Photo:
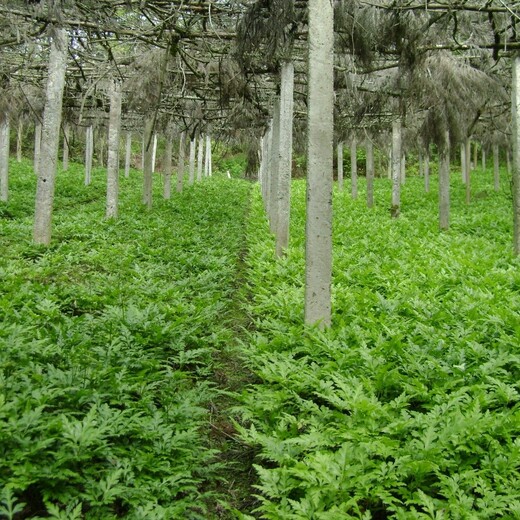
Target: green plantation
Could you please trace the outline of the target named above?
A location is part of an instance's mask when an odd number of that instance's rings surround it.
[[[157,200],[151,212],[142,207],[139,191],[143,174],[132,169],[129,179],[121,178],[119,220],[104,220],[104,173],[94,169],[92,186],[83,186],[81,165],[58,172],[53,241],[49,248],[31,244],[35,177],[28,162],[11,162],[11,200],[0,207],[0,519],[42,518],[79,519],[209,519],[224,518],[307,519],[520,519],[520,262],[511,252],[510,188],[504,170],[500,191],[494,192],[492,172],[479,170],[473,174],[473,202],[467,206],[458,173],[452,172],[452,226],[446,233],[438,230],[436,176],[432,176],[432,192],[425,194],[422,177],[408,177],[402,188],[402,214],[398,220],[389,218],[391,181],[375,179],[375,208],[366,209],[364,178],[359,179],[359,198],[353,201],[348,190],[334,193],[333,319],[329,329],[305,326],[303,321],[305,181],[292,182],[291,242],[286,255],[276,259],[258,185],[220,175],[188,187],[168,200]]]

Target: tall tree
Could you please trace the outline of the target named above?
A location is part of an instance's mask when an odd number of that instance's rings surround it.
[[[308,36],[308,96],[307,147],[307,191],[305,301],[305,323],[310,324],[318,324],[322,327],[330,326],[331,320],[332,243],[332,197],[333,175],[333,59],[334,25],[333,6],[331,0],[308,0],[309,25]]]
[[[117,80],[111,81],[110,92],[110,107],[108,137],[107,181],[106,212],[106,218],[117,218],[118,214],[119,170],[119,157],[122,97],[121,86],[121,82]]]
[[[43,118],[41,148],[38,169],[33,239],[36,244],[49,245],[51,238],[52,216],[58,153],[63,96],[66,72],[68,48],[68,35],[64,28],[52,27],[46,94],[46,99]]]

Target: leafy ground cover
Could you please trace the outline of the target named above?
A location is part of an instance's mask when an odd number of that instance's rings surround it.
[[[226,500],[216,492],[222,469],[216,451],[208,441],[211,402],[221,397],[212,381],[216,363],[214,353],[229,342],[231,333],[226,318],[232,296],[237,261],[242,245],[244,210],[249,191],[249,184],[216,179],[193,187],[165,202],[156,191],[154,209],[148,213],[140,202],[141,177],[133,170],[130,179],[121,179],[120,218],[116,221],[104,221],[104,172],[95,170],[93,186],[83,187],[81,166],[72,165],[67,173],[59,172],[56,195],[53,240],[51,248],[34,247],[31,238],[35,180],[29,162],[11,164],[11,201],[0,208],[0,512],[0,518],[129,519],[217,518],[218,502]]]
[[[476,171],[472,180],[474,202],[467,208],[459,174],[453,173],[451,230],[439,233],[435,177],[428,195],[419,177],[405,180],[402,215],[397,221],[389,218],[390,181],[380,178],[376,183],[376,208],[366,209],[362,180],[359,199],[351,200],[348,185],[343,193],[335,193],[333,328],[324,332],[303,327],[304,182],[293,182],[292,239],[287,257],[277,261],[258,192],[254,198],[248,234],[249,313],[256,327],[243,346],[243,356],[260,381],[243,394],[241,435],[244,442],[257,449],[256,470],[259,478],[256,517],[268,519],[520,519],[520,262],[511,256],[511,209],[508,179],[503,179],[501,192],[493,193],[491,172]]]

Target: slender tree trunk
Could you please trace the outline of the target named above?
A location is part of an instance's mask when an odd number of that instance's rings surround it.
[[[94,142],[93,133],[94,135],[93,128],[91,125],[86,128],[86,136],[85,159],[85,185],[90,185],[91,181],[92,170],[93,158],[93,146]]]
[[[465,198],[466,204],[470,204],[471,198],[471,169],[469,166],[471,162],[471,142],[469,138],[468,138],[465,145],[466,147],[466,171],[465,194]],[[475,143],[474,150],[474,167],[476,166],[477,156],[477,148]]]
[[[173,137],[171,128],[167,128],[167,132],[165,144],[165,149],[163,171],[164,178],[163,191],[163,195],[164,199],[169,200],[171,197],[171,187],[172,165],[173,143]]]
[[[152,208],[153,186],[153,174],[152,170],[153,164],[153,130],[154,120],[153,116],[148,116],[145,122],[144,137],[144,151],[143,189],[143,204],[145,204],[148,210]]]
[[[400,181],[402,185],[404,185],[406,180],[406,156],[404,152],[403,152],[401,156],[400,169]]]
[[[17,162],[21,162],[22,160],[23,135],[24,123],[22,117],[19,117],[18,121],[17,138],[17,149],[16,147],[17,155]]]
[[[145,163],[145,153],[146,143],[145,145],[146,137],[144,132],[143,134],[142,140],[142,144],[141,165],[141,169],[144,173]]]
[[[35,174],[38,175],[38,170],[40,161],[41,151],[42,129],[42,125],[39,120],[35,123],[34,142],[34,151],[33,166]]]
[[[204,144],[204,138],[202,134],[199,137],[198,144],[198,148],[197,169],[197,181],[202,181],[203,166]]]
[[[374,167],[374,157],[373,144],[371,140],[367,138],[366,143],[366,172],[367,194],[367,207],[372,208],[374,204],[374,178],[375,174]]]
[[[333,3],[328,1],[309,0],[308,59],[309,64],[308,77],[307,187],[306,245],[305,302],[305,324],[318,324],[322,327],[330,326],[331,320],[332,239],[332,197],[333,175],[333,45],[334,38],[333,17]]]
[[[131,161],[131,153],[132,139],[132,135],[130,131],[126,134],[125,156],[125,178],[128,178],[130,173]]]
[[[280,131],[280,100],[277,98],[274,103],[273,110],[273,120],[272,137],[270,150],[271,156],[269,172],[269,183],[270,181],[269,192],[270,197],[269,199],[268,212],[270,225],[270,229],[273,233],[276,231],[277,223],[276,221],[277,217],[278,181],[279,165]]]
[[[439,153],[439,223],[440,229],[445,230],[449,229],[450,205],[450,160],[449,137],[448,131],[446,131],[444,142],[440,148]]]
[[[157,148],[158,138],[157,133],[154,133],[153,137],[152,158],[152,173],[155,173],[156,169],[156,164]]]
[[[473,168],[476,169],[478,162],[478,147],[476,142],[474,142],[473,151]]]
[[[191,186],[194,182],[195,178],[195,166],[196,144],[196,140],[195,136],[193,136],[190,141],[189,165],[189,183]]]
[[[484,172],[486,168],[486,153],[483,142],[482,144],[481,142],[481,150],[482,168]]]
[[[103,127],[99,127],[97,132],[98,136],[97,141],[97,147],[99,152],[98,155],[99,165],[102,169],[105,165],[105,142],[104,129]]]
[[[388,179],[392,179],[393,164],[392,157],[392,151],[390,148],[390,150],[387,157],[387,177]]]
[[[209,172],[209,177],[212,177],[212,171],[213,173],[212,166],[212,149],[211,136],[208,136],[209,142],[208,156]]]
[[[286,61],[282,62],[281,79],[280,114],[280,141],[278,167],[278,192],[276,242],[276,256],[282,256],[287,248],[289,241],[290,209],[292,168],[293,112],[294,66],[292,61]]]
[[[176,189],[178,193],[182,192],[183,188],[184,173],[185,155],[185,132],[181,132],[180,136],[179,147],[178,163],[177,174],[177,180]]]
[[[350,143],[351,172],[351,195],[353,199],[357,199],[358,195],[358,184],[357,161],[357,145],[356,136],[353,136]]]
[[[33,237],[35,244],[49,245],[51,238],[52,213],[59,144],[59,133],[61,121],[63,95],[65,82],[68,48],[68,36],[66,30],[61,28],[56,28],[51,43],[48,67],[48,76],[46,90],[46,99],[43,120],[40,158],[38,169]]]
[[[338,191],[341,192],[343,191],[344,183],[344,174],[343,151],[343,141],[339,141],[337,145],[337,177]]]
[[[509,145],[506,150],[506,163],[507,173],[510,174],[512,173],[512,166],[511,151],[509,147]]]
[[[467,172],[466,174],[467,169],[466,164],[466,151],[465,144],[464,142],[460,144],[460,152],[461,172],[461,176],[463,184],[467,183],[466,182]]]
[[[211,141],[211,137],[208,133],[206,136],[205,161],[205,177],[211,177],[212,173],[211,169],[212,155]]]
[[[110,107],[108,137],[107,179],[106,214],[107,219],[118,218],[119,169],[119,157],[120,139],[121,117],[121,106],[122,102],[121,83],[113,80],[110,91]]]
[[[430,155],[429,146],[427,146],[424,156],[424,180],[425,192],[429,194],[430,188]]]
[[[0,114],[0,201],[7,202],[9,198],[9,173],[10,129],[9,116],[6,114]]]
[[[493,158],[494,186],[494,190],[499,192],[500,184],[499,160],[499,150],[498,143],[493,143]]]
[[[69,166],[69,148],[70,130],[70,126],[67,122],[63,126],[63,148],[62,165],[63,171],[67,171]]]
[[[271,144],[272,140],[272,120],[270,120],[269,125],[264,137],[264,145],[263,172],[263,194],[264,210],[268,216],[269,195],[270,177]]]
[[[513,221],[514,225],[513,232],[513,245],[515,254],[520,256],[520,53],[516,53],[513,57],[512,78],[512,160],[512,185],[513,207]]]
[[[398,117],[392,124],[392,199],[391,216],[395,218],[399,217],[400,212],[401,174],[401,130],[402,132],[401,121]]]

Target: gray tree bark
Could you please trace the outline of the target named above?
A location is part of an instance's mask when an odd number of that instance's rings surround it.
[[[163,195],[164,199],[169,200],[171,197],[171,187],[172,165],[173,144],[173,140],[172,129],[168,126],[165,144],[164,162],[163,169],[164,182],[163,185]]]
[[[338,191],[342,193],[344,186],[344,175],[343,152],[343,143],[341,140],[337,145],[337,177]]]
[[[332,239],[332,198],[333,176],[333,51],[334,31],[333,5],[331,1],[309,0],[308,5],[309,18],[308,25],[308,100],[307,189],[305,298],[305,324],[317,324],[321,327],[329,326],[331,322]]]
[[[65,82],[68,48],[68,36],[66,30],[61,28],[56,28],[52,37],[48,67],[48,76],[46,88],[46,98],[43,119],[40,157],[38,168],[33,239],[36,244],[49,245],[51,237],[52,214],[58,154],[63,95]]]
[[[279,159],[280,137],[280,100],[277,98],[274,103],[273,110],[273,124],[271,137],[269,175],[269,194],[268,213],[271,232],[275,233],[277,225],[277,209],[278,189]]]
[[[512,77],[512,185],[513,207],[513,246],[515,255],[520,255],[520,54],[516,53],[513,58]]]
[[[494,190],[499,192],[500,184],[499,160],[499,150],[498,143],[493,143],[493,168],[494,186]]]
[[[35,174],[37,175],[39,166],[41,151],[42,129],[42,125],[40,121],[35,122],[34,139],[34,149],[33,166]]]
[[[351,194],[353,199],[357,199],[358,195],[358,185],[357,162],[357,145],[356,136],[353,136],[351,140],[350,146],[351,168]]]
[[[0,201],[7,202],[9,198],[9,154],[10,132],[10,127],[9,116],[6,114],[0,114]]]
[[[404,185],[406,181],[406,156],[404,152],[402,152],[400,166],[400,174],[401,184]]]
[[[130,131],[126,133],[125,155],[125,178],[129,177],[131,162],[131,155],[132,135]]]
[[[481,154],[482,164],[482,168],[485,172],[486,166],[486,162],[487,164],[486,157],[486,151],[482,142],[481,145]]]
[[[22,160],[22,155],[23,135],[24,123],[22,117],[19,117],[18,121],[17,136],[17,145],[16,150],[17,162],[21,162]]]
[[[465,198],[466,204],[470,204],[471,198],[471,142],[468,136],[465,144],[466,148],[466,170],[465,193]],[[474,150],[474,161],[473,166],[475,169],[477,162],[477,148],[475,143]]]
[[[464,142],[460,144],[460,152],[461,172],[461,178],[464,185],[466,181],[466,153],[465,144]]]
[[[183,188],[184,175],[185,153],[185,132],[180,133],[179,150],[178,160],[177,175],[177,180],[176,189],[178,193],[182,192]]]
[[[108,141],[107,176],[106,219],[117,218],[118,214],[119,171],[119,158],[122,98],[121,85],[120,81],[113,81],[111,85],[110,94],[110,109],[109,118]]]
[[[145,204],[148,209],[152,209],[153,183],[153,132],[154,120],[153,116],[148,116],[145,121],[144,138],[143,142],[144,146],[143,155],[144,160],[143,181],[143,204]]]
[[[450,157],[449,134],[446,130],[445,135],[444,142],[439,150],[439,228],[446,231],[449,227],[450,205]]]
[[[366,140],[366,172],[367,194],[367,207],[372,208],[374,204],[374,178],[375,174],[374,167],[374,156],[373,143],[368,137]]]
[[[203,167],[204,144],[204,138],[202,134],[199,136],[198,145],[197,170],[197,181],[202,181]]]
[[[291,60],[282,62],[281,79],[280,110],[280,141],[278,163],[278,183],[276,245],[276,256],[282,256],[287,248],[289,241],[290,213],[292,167],[293,115],[294,66]]]
[[[395,218],[399,217],[400,212],[401,174],[401,133],[402,131],[400,118],[392,122],[392,197],[391,216]]]
[[[90,185],[91,181],[92,168],[93,160],[94,136],[93,128],[91,125],[86,128],[86,136],[85,159],[85,185]]]
[[[211,154],[212,156],[211,147],[211,138],[209,134],[206,134],[205,158],[204,172],[204,176],[206,177],[210,177],[212,173],[211,170]]]
[[[189,179],[188,181],[191,186],[194,183],[195,177],[195,166],[196,144],[196,139],[194,135],[190,141],[189,164]]]
[[[157,148],[158,138],[157,133],[154,133],[153,137],[152,156],[152,173],[155,173],[156,168],[156,164]]]
[[[63,126],[63,148],[62,165],[63,171],[67,171],[69,166],[69,148],[70,130],[70,126],[67,122]]]

